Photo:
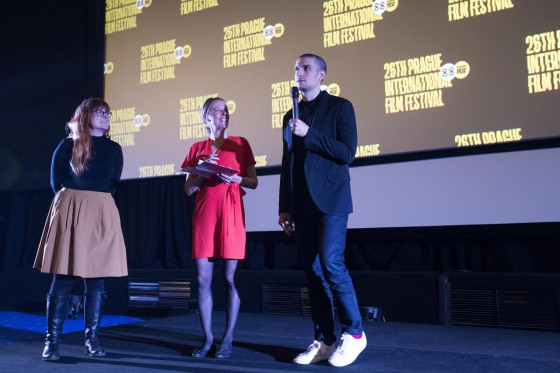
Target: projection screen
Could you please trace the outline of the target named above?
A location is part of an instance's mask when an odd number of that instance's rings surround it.
[[[307,0],[106,0],[106,30],[105,97],[113,111],[111,137],[123,147],[125,159],[124,180],[177,174],[190,145],[207,137],[198,113],[206,97],[220,96],[226,100],[230,113],[230,134],[248,138],[260,169],[280,165],[282,115],[291,109],[290,87],[294,85],[294,63],[299,55],[310,52],[322,56],[328,64],[323,89],[352,101],[356,112],[358,131],[357,159],[439,150],[483,147],[503,143],[520,143],[560,137],[560,94],[560,2],[552,0],[337,0],[327,1]],[[369,189],[354,178],[355,195],[369,195]],[[370,177],[370,171],[358,167],[352,172],[355,178]],[[473,159],[490,168],[496,158],[491,156]],[[511,180],[499,179],[496,185],[508,186]],[[409,225],[440,224],[420,220]],[[436,169],[445,161],[436,160],[431,162]],[[528,221],[538,221],[546,218],[530,217]]]

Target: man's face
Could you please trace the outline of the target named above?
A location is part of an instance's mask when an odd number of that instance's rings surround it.
[[[295,74],[295,80],[296,84],[301,91],[304,92],[312,91],[320,87],[320,85],[326,73],[324,70],[319,70],[316,63],[315,58],[311,57],[304,57],[297,60],[294,68]]]

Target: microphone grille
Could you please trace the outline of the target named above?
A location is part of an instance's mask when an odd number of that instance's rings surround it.
[[[292,87],[291,90],[291,94],[292,98],[299,99],[299,91],[298,87]]]

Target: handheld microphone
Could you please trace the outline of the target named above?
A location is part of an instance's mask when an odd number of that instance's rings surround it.
[[[299,91],[298,87],[292,87],[291,89],[292,103],[293,110],[292,111],[294,120],[295,119],[299,119],[299,109],[298,105],[299,99]]]

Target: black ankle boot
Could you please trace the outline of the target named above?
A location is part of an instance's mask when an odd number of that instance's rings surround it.
[[[86,292],[84,302],[85,335],[85,353],[92,357],[100,357],[105,356],[105,349],[101,347],[98,340],[98,336],[104,302],[107,294],[104,292]]]
[[[64,321],[67,316],[70,296],[53,296],[47,293],[47,331],[44,349],[42,355],[42,360],[48,361],[53,360],[57,360],[60,358],[59,351],[59,345],[61,342],[62,329]]]

